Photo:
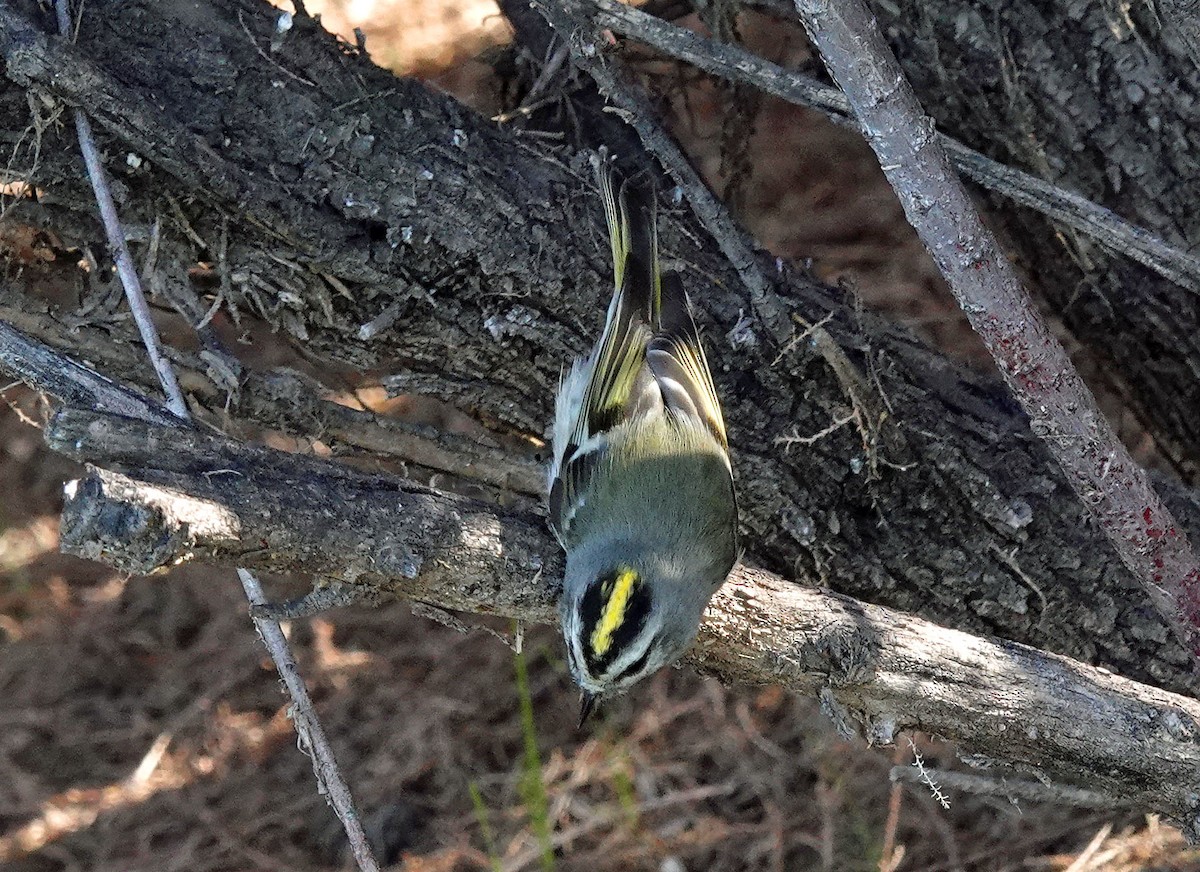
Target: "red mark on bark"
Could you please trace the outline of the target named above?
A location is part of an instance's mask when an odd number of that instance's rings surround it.
[[[1193,649],[1196,649],[1196,638],[1195,629],[1200,623],[1200,571],[1193,569],[1184,575],[1180,582],[1181,596],[1177,596],[1176,600],[1187,621],[1191,624],[1193,643]]]
[[[1195,595],[1200,584],[1200,574],[1197,570],[1193,569],[1186,574],[1181,581],[1182,588],[1190,594]]]
[[[1041,382],[1036,376],[1040,374],[1041,366],[1036,366],[1026,372],[1021,372],[1016,375],[1022,386],[1027,389],[1031,389],[1040,386]]]

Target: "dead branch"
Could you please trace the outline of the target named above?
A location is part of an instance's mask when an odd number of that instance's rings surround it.
[[[364,452],[376,457],[399,460],[506,491],[540,497],[544,491],[544,472],[533,457],[533,448],[521,454],[486,436],[474,438],[348,406],[322,397],[331,391],[312,377],[290,368],[243,372],[233,389],[198,356],[169,348],[172,366],[181,373],[198,416],[208,425],[224,427],[251,423],[326,442],[338,450]],[[66,327],[52,318],[0,303],[0,338],[0,368],[71,405],[167,423],[175,418],[169,411],[93,370],[55,352],[48,344],[63,347],[84,337],[90,359],[97,367],[147,391],[153,390],[154,374],[139,361],[121,353],[122,349],[82,326]],[[230,406],[239,413],[240,421],[226,413]]]
[[[138,418],[168,425],[179,420],[170,411],[89,368],[59,354],[5,322],[0,321],[0,366],[17,379],[39,385],[39,389],[56,396],[68,405],[99,410],[127,417]]]
[[[960,180],[953,174],[927,117],[862,0],[795,0],[808,33],[849,100],[909,220],[934,259],[972,325],[990,351],[1011,391],[1029,416],[1033,431],[1041,436],[1127,568],[1141,584],[1162,617],[1200,665],[1200,566],[1187,536],[1109,424],[1057,338],[1049,330],[990,231],[983,224]]]
[[[931,782],[942,788],[977,795],[998,797],[1012,801],[1044,802],[1083,808],[1110,809],[1134,809],[1140,804],[1137,798],[1109,795],[1082,788],[1048,782],[1000,776],[990,776],[911,765],[893,767],[889,774],[892,781],[924,786]]]
[[[1113,254],[1130,257],[1189,291],[1200,293],[1200,258],[1169,244],[1160,237],[1078,194],[992,159],[942,132],[937,137],[956,168],[976,183],[1097,240]],[[612,0],[573,0],[568,6],[591,18],[595,25],[649,45],[665,54],[730,81],[745,82],[796,105],[818,109],[835,122],[857,126],[844,94],[803,74],[780,67],[734,45],[725,44],[664,21],[637,8]]]
[[[64,511],[61,539],[64,548],[143,574],[189,559],[212,560],[281,573],[306,573],[412,595],[416,578],[449,586],[438,604],[477,611],[486,596],[502,613],[511,595],[504,588],[512,579],[546,570],[552,577],[561,569],[555,549],[546,548],[541,521],[521,515],[499,516],[481,504],[439,493],[401,479],[362,473],[335,462],[245,445],[202,430],[139,429],[127,419],[106,418],[65,408],[47,430],[48,445],[77,458],[104,443],[107,466],[116,471],[140,469],[147,449],[165,453],[155,474],[137,481],[114,472],[100,471],[76,487]],[[207,484],[185,501],[172,496],[197,477]],[[499,529],[500,517],[508,523],[497,553],[487,558],[475,548],[490,549]],[[115,513],[111,509],[123,500],[131,507],[146,499],[142,509]],[[467,586],[460,600],[448,592],[458,578]],[[115,500],[101,507],[95,498],[106,492]],[[547,597],[540,619],[549,618],[552,599]],[[229,499],[209,498],[221,490]],[[273,481],[266,490],[255,483]]]
[[[344,778],[288,641],[278,621],[256,613],[256,608],[267,604],[258,577],[239,564],[236,571],[251,608],[251,618],[292,701],[290,715],[302,747],[310,755],[313,772],[319,791],[327,798],[346,834],[351,854],[361,872],[378,872],[379,868],[354,799]]]
[[[273,571],[309,570],[326,579],[377,589],[441,607],[537,622],[552,621],[562,558],[540,516],[504,512],[387,477],[365,475],[327,461],[239,444],[220,436],[64,408],[45,431],[49,446],[76,459],[103,465],[69,486],[63,521],[64,548],[133,572],[189,560],[246,565]],[[821,590],[798,586],[765,571],[741,567],[713,602],[690,660],[694,665],[728,683],[781,684],[792,691],[817,696],[840,729],[876,744],[890,744],[901,730],[921,730],[961,742],[976,761],[1086,788],[1079,796],[1101,794],[1168,815],[1193,836],[1198,807],[1192,788],[1200,776],[1200,703],[1021,645],[977,637]],[[1056,794],[1068,802],[1076,794],[1064,789]]]

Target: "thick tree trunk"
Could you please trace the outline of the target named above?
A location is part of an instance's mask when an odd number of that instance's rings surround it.
[[[88,2],[76,48],[44,35],[36,4],[0,0],[0,50],[8,77],[0,88],[0,119],[14,140],[29,119],[28,91],[39,114],[55,99],[85,106],[104,132],[103,147],[124,191],[123,217],[134,228],[164,219],[157,260],[169,286],[190,263],[208,261],[222,280],[225,302],[260,314],[314,354],[387,375],[398,390],[435,393],[515,430],[542,435],[562,365],[587,347],[601,319],[610,284],[600,210],[584,157],[499,128],[448,98],[381,71],[303,18],[270,53],[271,11],[253,0],[203,0],[199,4]],[[749,558],[783,574],[979,633],[994,634],[1074,656],[1173,689],[1191,688],[1186,659],[1091,523],[1024,420],[994,384],[959,371],[903,333],[857,312],[835,292],[800,277],[780,278],[778,303],[812,323],[831,314],[829,329],[860,371],[835,374],[805,341],[781,350],[747,314],[754,309],[732,270],[688,215],[665,215],[662,238],[698,305],[730,425]],[[9,287],[0,292],[0,315],[120,377],[147,384],[145,367],[124,323],[97,323]],[[100,240],[68,130],[43,124],[35,182],[47,195],[13,211],[87,242]],[[263,393],[263,374],[251,374],[228,407],[231,417],[277,423],[289,404],[285,393]],[[174,355],[195,401],[224,414],[225,393],[205,379],[206,364],[181,350]],[[809,444],[786,448],[777,439],[815,433],[848,416],[857,402],[861,419],[888,408],[883,425],[844,426]],[[1193,530],[1200,512],[1190,493],[1174,484],[1165,493]],[[393,326],[364,339],[359,329],[386,312]],[[21,150],[15,168],[29,169],[29,152]]]
[[[1154,4],[1044,3],[1029,0],[984,4],[963,0],[929,3],[906,1],[874,4],[880,23],[925,106],[943,131],[990,155],[1083,195],[1194,254],[1200,239],[1200,73],[1178,29],[1157,14]],[[1125,258],[1113,256],[1077,233],[1057,230],[1043,218],[994,198],[1014,251],[1045,299],[1066,325],[1103,363],[1126,400],[1186,476],[1196,482],[1200,466],[1200,299]]]

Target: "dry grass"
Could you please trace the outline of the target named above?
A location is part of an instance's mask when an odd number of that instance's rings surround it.
[[[1059,870],[1200,870],[1200,856],[1157,822],[1053,808],[1031,808],[955,796],[946,812],[922,788],[892,788],[886,772],[912,754],[841,741],[812,701],[789,698],[777,689],[729,689],[685,671],[668,670],[612,705],[583,733],[575,730],[576,699],[552,628],[534,628],[524,638],[541,791],[530,791],[527,741],[512,652],[491,634],[458,634],[394,604],[376,611],[348,610],[290,627],[314,699],[384,858],[404,870],[545,869],[535,794],[543,796],[554,867],[563,870]],[[278,682],[252,631],[234,574],[190,567],[154,579],[130,578],[55,554],[60,483],[75,470],[40,447],[37,398],[10,389],[13,408],[0,408],[0,796],[0,865],[6,870],[312,870],[344,866],[339,828],[315,790],[309,763],[297,749]],[[914,323],[931,339],[971,360],[976,353],[863,145],[796,110],[770,103],[751,142],[755,174],[747,183],[746,220],[781,256],[813,257],[816,271],[829,278],[851,277],[866,301]],[[376,58],[408,70],[443,71],[439,82],[481,102],[491,86],[466,59],[506,35],[489,3],[307,1],[345,34],[362,25]],[[676,127],[711,176],[719,166],[718,101],[710,86],[699,82],[676,107]],[[746,33],[767,56],[796,58],[804,47],[777,28]],[[915,736],[929,765],[955,766],[952,748]]]

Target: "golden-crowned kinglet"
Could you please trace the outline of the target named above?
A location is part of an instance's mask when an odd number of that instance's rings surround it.
[[[602,334],[588,358],[576,360],[557,392],[549,499],[550,521],[567,555],[560,614],[571,672],[582,691],[581,725],[599,697],[619,693],[681,656],[695,638],[703,611],[737,560],[737,508],[722,412],[688,300],[678,275],[660,270],[654,198],[623,182],[614,194],[615,177],[605,165],[599,175],[614,263],[615,289]]]

